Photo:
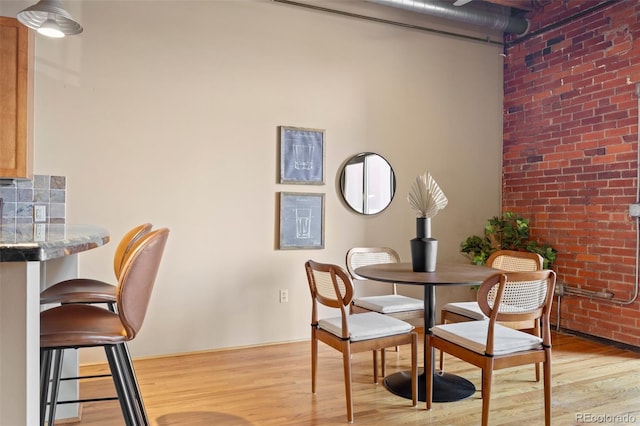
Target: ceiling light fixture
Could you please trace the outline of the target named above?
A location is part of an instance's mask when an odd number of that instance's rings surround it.
[[[41,0],[36,4],[31,6],[23,10],[17,14],[18,21],[28,27],[37,31],[45,36],[58,38],[70,35],[80,34],[83,30],[82,26],[63,8],[60,0]]]
[[[65,35],[62,31],[53,17],[49,13],[49,16],[40,26],[37,30],[38,33],[48,37],[57,38],[61,38],[65,36]]]

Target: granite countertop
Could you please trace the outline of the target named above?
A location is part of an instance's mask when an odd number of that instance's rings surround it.
[[[0,226],[0,262],[44,261],[74,254],[85,251],[104,245],[109,242],[109,235],[106,229],[92,225],[85,225],[30,223],[28,224],[6,225]]]

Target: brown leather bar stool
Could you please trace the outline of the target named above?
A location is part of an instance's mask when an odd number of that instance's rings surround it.
[[[103,347],[105,351],[124,418],[127,425],[136,426],[149,424],[137,383],[132,361],[126,355],[125,344],[136,337],[143,323],[169,232],[166,227],[150,232],[138,239],[125,258],[120,275],[116,297],[117,312],[88,304],[66,304],[43,311],[40,316],[41,378],[40,424],[44,426],[46,407],[49,402],[49,426],[53,425],[59,383],[63,349],[90,347]],[[49,375],[53,358],[54,368],[49,399]]]
[[[63,304],[75,303],[90,304],[106,304],[109,310],[116,313],[116,298],[117,286],[107,282],[86,278],[73,278],[52,285],[40,293],[40,301],[41,305],[58,303]],[[150,232],[153,224],[143,223],[133,228],[126,233],[117,245],[113,260],[114,275],[118,280],[127,255],[137,241],[143,236]],[[76,380],[90,378],[107,377],[111,374],[101,374],[101,375],[66,377],[60,379],[61,381],[68,380]],[[79,400],[58,401],[59,404],[96,401],[93,399],[83,399]],[[126,343],[124,347],[126,357],[131,358]],[[101,398],[97,400],[112,400],[118,398]],[[51,360],[47,360],[46,365],[51,365]],[[45,371],[48,378],[50,372]],[[58,359],[53,365],[58,365]],[[42,376],[40,380],[46,380]]]
[[[71,303],[105,303],[113,311],[115,308],[117,286],[103,281],[85,278],[73,278],[55,284],[40,292],[40,304],[51,304],[58,303],[62,304]],[[148,233],[152,228],[152,224],[148,223],[144,223],[135,227],[126,233],[120,241],[114,254],[114,272],[116,279],[119,279],[120,273],[126,256],[128,252],[139,238]]]

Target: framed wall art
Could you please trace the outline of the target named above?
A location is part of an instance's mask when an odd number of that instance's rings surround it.
[[[312,193],[303,193],[281,192],[279,200],[279,249],[320,249],[324,248],[324,194]]]
[[[325,130],[295,127],[280,126],[280,179],[279,183],[310,184],[322,185],[324,183]]]

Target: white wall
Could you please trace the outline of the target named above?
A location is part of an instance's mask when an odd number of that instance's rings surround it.
[[[67,176],[67,222],[103,225],[112,233],[112,243],[80,256],[82,275],[111,280],[111,261],[116,242],[130,228],[145,221],[172,229],[144,328],[130,348],[137,357],[305,339],[309,336],[310,298],[302,264],[308,259],[343,264],[347,248],[358,245],[390,245],[409,261],[409,240],[415,236],[415,217],[405,199],[414,178],[428,169],[449,198],[449,204],[433,221],[433,235],[440,240],[439,260],[464,262],[458,246],[468,235],[481,232],[486,220],[499,212],[502,127],[502,61],[500,47],[283,5],[264,0],[212,1],[66,1],[65,5],[85,28],[84,34],[55,41],[36,36],[35,125],[35,173]],[[350,212],[343,204],[335,182],[345,159],[361,151],[374,151],[386,157],[397,172],[398,192],[391,206],[377,217],[363,217]],[[326,193],[325,250],[280,251],[276,249],[277,193],[283,191]],[[326,186],[278,185],[278,125],[326,129]],[[32,2],[4,1],[2,13],[9,16]],[[289,303],[279,304],[278,289],[289,289]],[[468,290],[457,288],[454,297],[466,297]],[[438,290],[439,306],[450,293]],[[403,290],[421,296],[421,287]]]

